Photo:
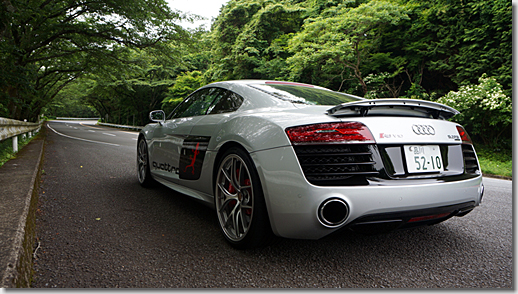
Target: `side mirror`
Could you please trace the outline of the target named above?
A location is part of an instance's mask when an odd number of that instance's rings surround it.
[[[152,122],[156,122],[161,124],[162,125],[165,121],[166,115],[165,117],[165,112],[162,110],[156,110],[150,112],[149,117]]]

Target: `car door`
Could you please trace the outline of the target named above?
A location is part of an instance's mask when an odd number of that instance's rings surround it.
[[[180,172],[179,181],[182,185],[210,194],[211,192],[211,172],[202,173],[202,169],[207,167],[203,165],[209,143],[214,140],[214,136],[221,126],[231,115],[235,111],[240,107],[243,102],[243,98],[234,92],[220,88],[212,93],[214,96],[214,101],[208,109],[207,114],[195,123],[188,137],[184,140],[180,158]]]
[[[218,88],[205,88],[195,92],[185,99],[168,117],[162,125],[157,126],[154,135],[154,140],[151,148],[153,155],[151,165],[151,170],[154,175],[172,182],[178,182],[178,179],[186,172],[180,172],[187,167],[181,165],[180,160],[182,152],[185,144],[189,144],[189,134],[194,125],[204,117],[215,98],[215,90]]]

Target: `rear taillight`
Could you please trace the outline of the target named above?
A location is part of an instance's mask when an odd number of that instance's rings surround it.
[[[364,124],[357,122],[348,122],[344,123],[326,123],[301,126],[287,128],[286,132],[292,144],[330,143],[375,143],[374,137],[368,128]]]
[[[462,126],[458,126],[456,127],[460,137],[461,137],[462,143],[472,144],[471,138]]]

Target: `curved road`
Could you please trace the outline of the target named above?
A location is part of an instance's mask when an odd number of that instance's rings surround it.
[[[127,287],[152,288],[417,288],[513,288],[512,205],[512,181],[484,178],[486,189],[483,204],[465,217],[451,219],[435,226],[374,236],[365,236],[346,231],[316,241],[283,239],[270,247],[247,251],[236,251],[226,244],[218,229],[215,214],[211,209],[185,196],[163,187],[148,189],[141,188],[136,178],[136,143],[137,133],[95,126],[93,122],[49,122],[48,127],[37,223],[38,248],[36,252],[34,287],[51,288]]]

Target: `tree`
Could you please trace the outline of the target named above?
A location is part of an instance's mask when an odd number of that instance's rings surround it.
[[[287,49],[287,44],[290,34],[297,32],[300,28],[307,11],[299,1],[281,0],[276,1],[268,0],[238,0],[231,1],[225,6],[215,22],[211,36],[214,44],[212,52],[215,60],[208,73],[210,80],[249,79],[269,79],[284,78],[286,70],[285,59],[292,55]]]
[[[162,45],[166,42],[180,42],[187,38],[187,33],[174,22],[180,20],[179,13],[171,11],[164,0],[112,0],[104,1],[94,0],[90,1],[70,0],[5,0],[0,3],[0,104],[7,110],[9,117],[16,119],[26,118],[32,121],[38,116],[42,108],[50,101],[67,85],[88,72],[96,72],[108,65],[114,66],[124,61],[117,59],[117,51],[126,46],[143,48]]]
[[[191,93],[196,90],[204,84],[203,79],[202,72],[198,71],[192,71],[190,72],[186,72],[176,77],[175,81],[173,86],[169,88],[169,91],[166,97],[162,102],[162,106],[166,113],[171,111],[184,99]]]
[[[507,96],[511,96],[512,82],[512,7],[511,2],[503,0],[486,1],[476,0],[465,0],[461,1],[439,0],[424,1],[414,0],[397,0],[408,8],[410,20],[402,21],[398,29],[386,32],[383,48],[389,52],[401,59],[401,63],[404,69],[402,79],[406,77],[409,82],[403,90],[408,91],[407,96],[436,93],[441,96],[451,91],[455,91],[462,85],[475,83],[480,76],[485,73],[496,78],[502,86]]]
[[[369,89],[366,79],[366,74],[363,70],[364,64],[387,56],[377,53],[379,46],[379,42],[382,37],[383,27],[389,25],[397,25],[402,19],[408,19],[405,8],[395,3],[384,1],[373,0],[357,6],[355,1],[346,1],[334,7],[329,8],[320,16],[314,19],[308,19],[305,23],[303,29],[290,40],[289,46],[294,55],[286,59],[292,70],[292,79],[319,84],[334,88],[338,91],[342,90],[345,82],[353,78],[361,85],[361,94],[366,95]]]
[[[94,85],[87,96],[87,102],[97,110],[107,122],[111,122],[121,124],[134,124],[145,125],[148,121],[148,116],[149,111],[160,108],[160,104],[167,94],[169,88],[173,83],[174,76],[171,64],[175,62],[173,60],[167,63],[167,59],[154,55],[152,49],[130,49],[126,48],[126,51],[119,51],[120,57],[126,60],[126,64],[117,68],[117,70],[102,73],[92,74],[88,78],[94,81]]]
[[[100,117],[94,107],[84,104],[85,98],[92,86],[92,81],[84,79],[79,82],[70,83],[59,92],[53,100],[42,109],[42,113],[47,116],[64,117],[68,117],[89,118]]]

